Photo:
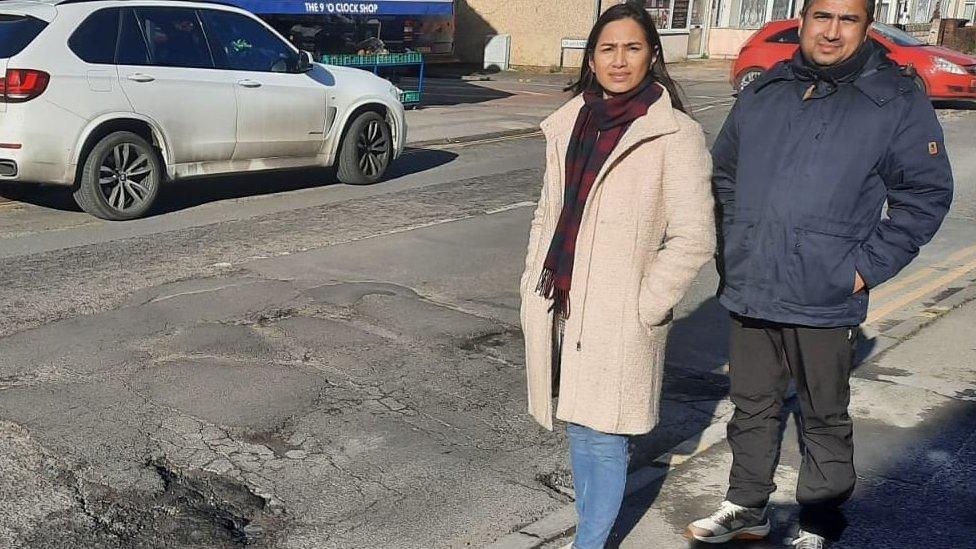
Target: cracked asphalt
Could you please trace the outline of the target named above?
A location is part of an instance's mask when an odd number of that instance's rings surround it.
[[[320,174],[301,172],[187,183],[172,188],[160,216],[125,224],[105,224],[71,210],[59,189],[39,189],[0,212],[0,480],[0,547],[25,548],[411,548],[483,546],[570,503],[565,436],[540,429],[525,414],[524,376],[517,289],[529,219],[540,186],[543,145],[537,137],[438,151],[416,151],[400,162],[391,181],[365,189],[319,184]],[[728,413],[722,310],[711,297],[717,280],[707,266],[674,317],[661,424],[650,435],[633,440],[633,468],[644,465]],[[961,215],[923,263],[932,265],[972,238],[970,209]],[[951,135],[970,135],[976,118],[964,111]],[[702,116],[713,135],[724,113],[718,108]],[[263,191],[245,197],[238,185]]]
[[[523,359],[516,286],[528,221],[541,176],[539,166],[517,167],[503,176],[482,176],[410,188],[212,224],[6,257],[0,270],[0,405],[3,483],[0,539],[15,547],[449,547],[480,546],[569,502],[564,436],[539,429],[525,414]],[[723,392],[680,377],[668,379],[676,400],[669,425],[645,444],[649,459],[711,421],[711,408]],[[504,152],[540,148],[537,139],[501,145]]]
[[[502,179],[477,178],[428,188],[174,232],[7,259],[2,273],[7,285],[2,298],[4,338],[0,342],[0,417],[4,418],[5,467],[18,482],[3,482],[3,497],[17,512],[4,517],[2,535],[23,547],[228,547],[242,544],[281,547],[461,546],[472,540],[473,504],[483,541],[523,517],[565,500],[534,477],[555,468],[561,457],[559,438],[529,426],[523,413],[520,333],[509,323],[423,295],[409,286],[314,273],[327,265],[302,249],[329,249],[420,226],[467,218],[531,199],[539,173],[521,169]],[[504,288],[507,309],[515,308],[515,289]]]

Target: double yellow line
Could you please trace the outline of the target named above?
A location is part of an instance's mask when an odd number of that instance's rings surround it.
[[[908,275],[893,280],[882,285],[871,293],[871,300],[883,299],[890,296],[897,296],[874,309],[870,310],[865,323],[869,324],[882,319],[893,312],[930,293],[963,277],[970,272],[976,269],[976,258],[969,258],[976,253],[976,245],[958,250],[942,261],[934,265],[926,266]],[[912,285],[927,279],[932,279],[919,286],[911,290]],[[958,263],[969,260],[961,265]]]

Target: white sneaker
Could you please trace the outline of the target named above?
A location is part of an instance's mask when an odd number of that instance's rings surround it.
[[[697,520],[688,526],[685,534],[687,538],[706,543],[723,543],[733,540],[757,540],[766,537],[770,531],[770,523],[766,515],[766,508],[749,508],[737,505],[728,501],[723,501],[719,509],[709,517]]]
[[[821,536],[801,529],[796,537],[792,541],[790,545],[798,549],[825,549],[829,546],[827,540]]]

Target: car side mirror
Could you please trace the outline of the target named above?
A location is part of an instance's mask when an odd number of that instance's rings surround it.
[[[297,66],[297,71],[301,73],[305,73],[312,70],[314,61],[311,53],[307,51],[301,50],[299,53],[298,65]]]

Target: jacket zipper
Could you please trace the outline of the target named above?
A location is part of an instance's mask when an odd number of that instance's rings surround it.
[[[594,214],[594,227],[591,236],[587,261],[587,270],[582,302],[581,306],[579,328],[577,338],[576,349],[578,352],[582,350],[581,339],[582,339],[583,323],[585,316],[588,294],[591,266],[592,268],[593,247],[595,242],[596,228],[596,219],[598,219],[599,209],[601,204],[597,203]],[[582,219],[585,219],[588,211],[588,207],[591,203],[591,198],[595,198],[599,186],[595,184],[584,208]],[[603,183],[601,178],[600,183]]]
[[[602,175],[595,181],[585,205],[581,220],[585,220],[592,201],[592,197],[596,197],[596,192],[601,186],[612,168],[612,164],[619,162],[628,151],[623,151],[619,155],[613,154],[607,159],[607,163],[603,169],[601,169]],[[581,343],[588,291],[590,269],[592,262],[593,245],[595,241],[596,225],[591,236],[590,247],[587,263],[587,279],[584,285],[583,301],[581,309],[579,328],[577,335],[576,349],[579,353],[582,349]],[[563,180],[563,186],[565,189],[565,178],[564,167],[560,166]],[[628,150],[633,148],[646,140],[642,140],[628,146]],[[599,208],[599,204],[596,205],[597,210],[594,216],[598,216]]]

